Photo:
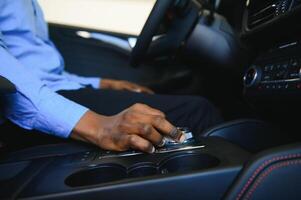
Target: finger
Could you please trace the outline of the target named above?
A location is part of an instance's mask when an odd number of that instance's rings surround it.
[[[171,138],[174,139],[174,140],[182,143],[183,142],[186,140],[185,136],[182,131],[179,130],[168,121],[167,122],[166,118],[158,115],[150,115],[143,113],[135,113],[130,116],[132,123],[137,122],[144,124],[150,125],[161,133],[161,135],[163,135]]]
[[[150,89],[146,87],[140,86],[140,88],[138,89],[140,89],[142,93],[151,94],[155,94],[155,92]]]
[[[124,87],[124,91],[125,90],[137,93],[143,93],[142,89],[137,87],[134,87],[129,85],[125,85]]]
[[[145,93],[144,89],[140,87],[130,84],[127,84],[123,86],[124,88],[122,89],[137,93]]]
[[[155,94],[153,93],[155,92],[150,89],[146,87],[131,83],[128,85],[130,87],[132,91],[140,93]]]
[[[155,151],[155,149],[153,145],[148,141],[137,135],[129,135],[128,138],[128,143],[131,148],[135,150],[137,150],[148,153],[154,153]]]
[[[133,92],[141,93],[154,94],[154,93],[155,92],[150,89],[146,87],[138,85],[133,83],[127,82],[125,82],[124,85],[125,89],[126,89]]]
[[[161,111],[157,109],[151,107],[147,105],[138,103],[138,104],[133,105],[132,108],[135,111],[139,113],[151,115],[156,115],[160,116],[165,117],[165,114]]]
[[[127,134],[134,135],[138,135],[143,138],[149,141],[155,146],[161,147],[165,145],[165,141],[163,136],[153,127],[149,124],[137,123],[126,123],[128,124],[124,124],[122,128]]]
[[[153,127],[154,127],[159,131],[166,136],[171,138],[178,142],[183,143],[186,139],[186,138],[183,132],[178,129],[173,125],[166,119],[159,116],[154,116],[152,119],[152,123]]]

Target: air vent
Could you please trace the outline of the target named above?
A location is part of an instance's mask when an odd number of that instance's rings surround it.
[[[258,2],[255,2],[249,7],[248,24],[249,29],[253,29],[259,26],[272,20],[276,17],[285,13],[290,10],[292,2],[292,0],[283,0],[279,1],[275,0],[264,1],[262,0],[262,2],[256,1]]]

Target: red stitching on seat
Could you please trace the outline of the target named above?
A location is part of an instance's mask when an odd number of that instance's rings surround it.
[[[275,170],[285,167],[288,167],[290,165],[296,165],[301,164],[301,160],[297,160],[295,161],[288,161],[281,163],[275,165],[268,168],[267,171],[262,174],[257,180],[250,190],[247,194],[245,200],[249,200],[252,196],[258,187],[263,181],[266,178]]]
[[[244,193],[254,180],[259,173],[267,166],[273,162],[284,160],[295,158],[301,157],[301,154],[290,154],[292,155],[288,155],[275,157],[271,159],[266,161],[256,169],[256,170],[248,180],[238,195],[236,199],[236,200],[240,200]]]

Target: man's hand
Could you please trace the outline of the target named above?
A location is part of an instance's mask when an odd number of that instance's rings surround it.
[[[101,79],[100,88],[103,89],[121,90],[125,90],[134,92],[141,93],[154,94],[154,92],[150,89],[146,87],[142,86],[126,81],[115,80],[109,79]]]
[[[149,153],[154,153],[156,147],[164,146],[164,137],[167,136],[179,142],[184,142],[185,138],[185,135],[165,119],[165,114],[160,111],[143,104],[135,104],[135,105],[114,116],[108,117],[99,115],[90,111],[86,113],[77,125],[72,133],[71,137],[75,139],[85,141],[96,145],[103,149],[117,151],[125,151],[131,149],[138,150]]]

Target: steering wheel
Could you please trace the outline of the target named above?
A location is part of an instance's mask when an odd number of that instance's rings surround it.
[[[132,51],[130,59],[130,64],[133,66],[138,66],[142,61],[146,55],[149,48],[153,39],[153,38],[159,29],[160,25],[163,21],[166,15],[168,10],[171,8],[175,1],[173,0],[157,0],[151,12],[151,13],[146,22],[139,37],[138,38],[135,46]]]

